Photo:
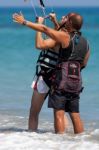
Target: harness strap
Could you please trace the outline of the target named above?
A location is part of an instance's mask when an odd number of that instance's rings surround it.
[[[51,49],[43,51],[42,50],[37,61],[36,71],[36,75],[42,74],[43,71],[43,74],[50,71],[52,69],[54,69],[57,63],[58,57],[59,59],[59,54],[55,52],[51,51]]]

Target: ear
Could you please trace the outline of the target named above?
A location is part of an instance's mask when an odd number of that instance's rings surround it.
[[[72,20],[69,20],[69,23],[72,28]]]

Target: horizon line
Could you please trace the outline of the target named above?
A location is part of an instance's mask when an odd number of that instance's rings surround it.
[[[90,8],[97,8],[95,7],[99,8],[99,6],[95,5],[97,6],[93,6],[89,5],[91,6],[88,5],[84,6],[86,5],[80,6],[81,5],[77,6],[73,6],[69,5],[70,6],[52,6],[54,7],[59,8],[63,7],[62,8],[66,7],[67,8],[71,8],[75,7],[79,8],[77,7],[82,8],[87,8],[85,7]],[[5,8],[10,8],[14,7],[15,9],[15,7],[19,8],[17,7],[22,8],[31,8],[31,6],[18,6],[20,5],[16,6],[15,5],[11,6],[0,6],[1,9],[2,7]],[[46,8],[50,8],[51,6],[46,6]],[[34,6],[39,8],[41,6]]]

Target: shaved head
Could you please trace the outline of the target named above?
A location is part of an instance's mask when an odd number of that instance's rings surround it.
[[[65,21],[63,20],[60,24],[59,30],[62,28],[64,28],[68,30],[75,30],[79,31],[81,28],[83,23],[83,19],[82,16],[77,13],[71,12],[73,13],[70,13],[65,16],[63,16],[66,20]]]
[[[69,13],[68,16],[73,28],[77,30],[80,30],[82,26],[83,22],[83,20],[82,16],[76,13]]]

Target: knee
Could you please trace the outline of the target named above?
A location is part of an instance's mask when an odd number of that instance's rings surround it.
[[[31,106],[30,109],[30,115],[33,117],[38,117],[39,112],[38,112],[34,109],[35,108]]]
[[[71,115],[71,119],[76,122],[77,121],[81,121],[81,119],[79,113],[72,113]]]
[[[54,116],[56,117],[55,118],[58,120],[59,120],[63,117],[59,114],[58,114]]]
[[[63,113],[59,112],[55,114],[55,119],[59,121],[62,120],[64,120],[64,116]]]

